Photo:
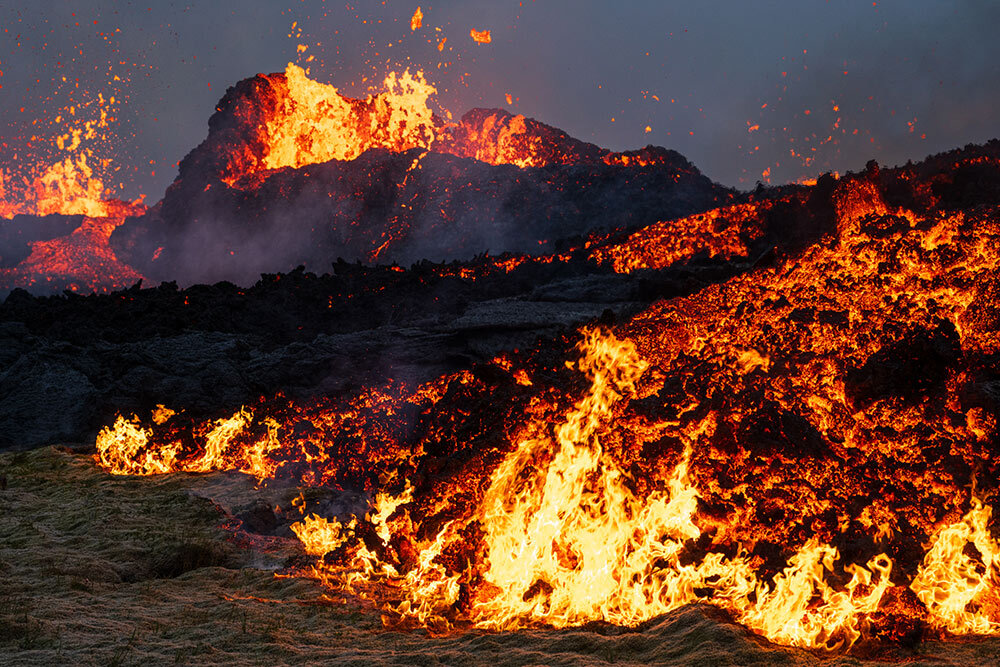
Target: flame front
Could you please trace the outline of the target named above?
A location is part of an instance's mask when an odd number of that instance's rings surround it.
[[[387,623],[446,632],[466,627],[500,630],[602,621],[631,626],[691,602],[707,602],[728,610],[735,619],[777,643],[830,650],[846,649],[865,637],[900,637],[913,628],[942,635],[1000,633],[999,546],[994,536],[996,419],[977,396],[976,363],[1000,350],[991,287],[1000,266],[1000,227],[994,210],[922,213],[889,204],[870,177],[823,181],[831,189],[829,231],[823,241],[682,298],[659,301],[613,331],[585,329],[571,368],[523,365],[500,357],[484,371],[464,371],[415,387],[390,384],[348,398],[299,404],[278,397],[201,424],[159,410],[150,425],[120,418],[97,439],[99,463],[119,475],[241,469],[261,479],[292,478],[304,486],[327,487],[344,482],[366,490],[371,501],[367,513],[304,516],[292,529],[316,562],[307,573],[332,587],[369,597],[383,610]],[[745,257],[776,202],[760,199],[648,228],[584,251],[622,273],[686,262],[697,255]],[[902,386],[896,376],[917,364],[923,384]]]

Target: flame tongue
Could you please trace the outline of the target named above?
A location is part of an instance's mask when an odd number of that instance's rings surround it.
[[[974,499],[972,508],[960,521],[942,527],[935,536],[919,570],[911,585],[918,597],[927,607],[937,625],[953,633],[991,634],[1000,632],[1000,600],[996,591],[1000,585],[1000,545],[991,536],[987,528],[992,510]],[[975,561],[966,553],[971,544],[979,555]],[[977,602],[978,610],[969,609],[973,602]]]

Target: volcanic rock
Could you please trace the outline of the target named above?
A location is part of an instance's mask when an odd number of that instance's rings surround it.
[[[209,122],[209,136],[181,162],[178,176],[161,202],[142,216],[130,219],[111,236],[114,251],[147,277],[187,282],[247,281],[266,271],[285,271],[301,263],[315,271],[339,256],[348,260],[412,262],[466,259],[485,251],[538,253],[556,240],[593,231],[633,228],[699,211],[726,201],[734,193],[708,180],[678,152],[651,146],[636,152],[615,153],[572,138],[556,128],[499,110],[474,109],[452,126],[436,118],[438,139],[427,149],[390,150],[373,146],[352,159],[267,170],[268,122],[280,112],[289,93],[286,74],[270,74],[246,80],[229,89]],[[363,141],[368,123],[383,122],[381,108],[369,101],[341,98],[353,111]]]

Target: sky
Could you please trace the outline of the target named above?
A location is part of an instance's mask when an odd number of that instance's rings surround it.
[[[474,107],[499,107],[557,126],[573,136],[616,151],[658,144],[681,152],[714,181],[747,190],[760,181],[777,183],[862,168],[870,158],[888,166],[996,137],[1000,95],[1000,3],[966,0],[795,0],[719,1],[628,0],[504,1],[500,0],[337,2],[284,0],[113,2],[102,0],[30,3],[0,0],[0,167],[11,173],[59,153],[53,144],[69,121],[97,118],[100,97],[111,112],[105,129],[89,140],[112,176],[114,194],[129,199],[145,193],[148,203],[157,201],[176,174],[178,161],[206,137],[208,119],[228,87],[259,72],[280,72],[290,60],[309,66],[311,76],[356,97],[375,92],[389,70],[421,69],[439,91],[433,103],[457,116]],[[489,45],[472,41],[469,29],[492,31]],[[410,19],[420,5],[423,27],[413,32]]]

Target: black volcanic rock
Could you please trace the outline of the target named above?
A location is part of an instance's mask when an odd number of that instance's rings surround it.
[[[866,407],[876,400],[897,398],[905,402],[914,402],[920,398],[942,390],[947,377],[948,369],[956,366],[961,356],[961,346],[955,327],[950,321],[944,320],[933,330],[920,329],[906,333],[899,341],[887,345],[874,354],[859,368],[849,370],[845,377],[845,393],[854,406]]]
[[[246,283],[265,271],[288,270],[301,263],[312,268],[324,268],[336,257],[354,260],[410,263],[423,259],[434,261],[467,258],[484,251],[535,253],[546,247],[544,243],[598,229],[640,226],[710,207],[722,192],[699,175],[677,184],[674,173],[650,167],[636,169],[602,164],[557,166],[523,169],[510,165],[493,166],[471,159],[433,153],[421,158],[421,169],[409,171],[420,150],[405,153],[371,150],[352,162],[333,161],[319,165],[276,171],[254,190],[242,190],[220,183],[196,188],[197,195],[171,189],[160,206],[141,218],[130,220],[112,236],[118,251],[149,277],[211,282],[223,279]]]
[[[637,227],[717,206],[732,198],[732,192],[711,182],[677,152],[655,147],[618,154],[572,138],[556,128],[499,110],[473,109],[458,124],[442,126],[430,153],[419,148],[398,152],[373,148],[350,160],[265,170],[266,123],[288,91],[284,74],[276,74],[245,80],[229,90],[209,122],[209,136],[181,162],[179,174],[161,202],[141,217],[130,219],[111,236],[116,254],[152,280],[176,279],[186,283],[225,280],[247,283],[263,272],[286,271],[302,263],[312,270],[325,268],[335,257],[371,262],[466,259],[484,251],[538,253],[556,240],[597,230]],[[369,100],[348,100],[359,117],[379,123],[381,110]],[[533,165],[522,169],[507,161]]]

